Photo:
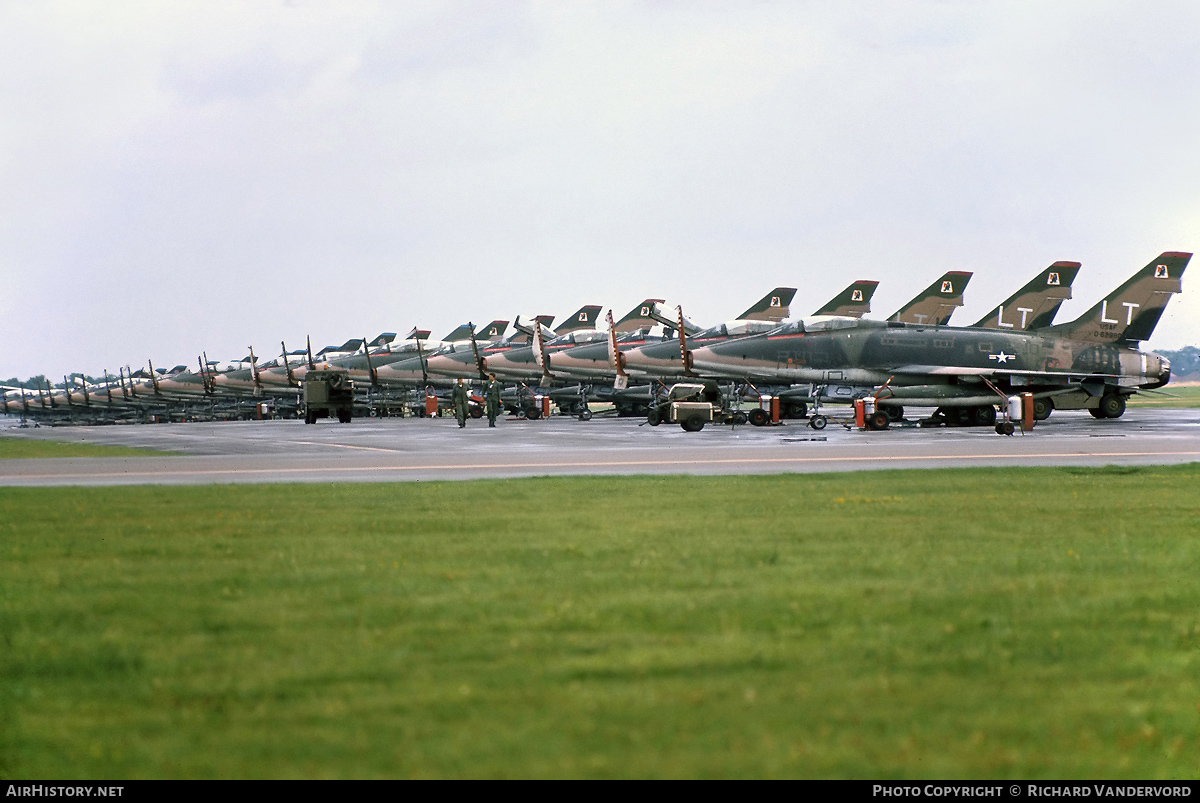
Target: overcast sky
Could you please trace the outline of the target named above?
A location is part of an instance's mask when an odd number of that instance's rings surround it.
[[[613,306],[618,317],[647,296],[663,298],[703,325],[730,319],[777,284],[800,287],[792,310],[806,315],[855,278],[879,279],[874,317],[884,317],[947,269],[976,271],[957,324],[970,324],[1053,260],[1084,263],[1060,321],[1076,316],[1160,252],[1200,248],[1200,2],[598,2],[126,2],[6,2],[0,14],[0,376],[112,371],[119,365],[194,363],[200,350],[221,360],[301,346],[310,333],[314,347],[419,325],[441,336],[461,322],[549,313],[561,318],[588,302]],[[1200,266],[1193,267],[1149,346],[1165,349],[1200,343]]]

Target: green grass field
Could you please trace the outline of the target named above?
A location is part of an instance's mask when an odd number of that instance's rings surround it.
[[[1183,467],[925,471],[755,477],[580,478],[366,485],[0,489],[0,776],[8,778],[458,776],[742,776],[1195,778],[1200,766],[1200,464]]]
[[[168,454],[164,452],[130,447],[92,444],[81,442],[67,442],[29,439],[7,436],[0,436],[0,459],[13,459],[74,457],[150,456]]]
[[[1136,394],[1130,397],[1128,402],[1129,406],[1147,406],[1171,408],[1193,408],[1200,407],[1200,386],[1189,385],[1185,386],[1169,385],[1161,389],[1163,393],[1172,395],[1165,395],[1158,393],[1150,393]]]

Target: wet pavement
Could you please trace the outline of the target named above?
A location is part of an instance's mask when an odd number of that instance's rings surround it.
[[[334,422],[266,421],[16,429],[12,418],[0,424],[5,436],[140,447],[176,452],[166,456],[0,460],[0,486],[436,480],[580,474],[739,474],[969,466],[1164,464],[1200,461],[1200,410],[1129,409],[1121,419],[1097,421],[1083,411],[1060,411],[1028,433],[1005,438],[990,428],[895,428],[882,432],[849,431],[834,424],[817,433],[799,419],[774,427],[708,425],[700,433],[687,433],[675,425],[647,426],[643,419],[597,417],[587,422],[556,416],[542,421],[502,420],[491,430],[484,420],[472,420],[461,431],[453,419],[358,419],[345,425]]]

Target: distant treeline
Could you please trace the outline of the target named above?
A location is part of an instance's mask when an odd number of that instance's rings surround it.
[[[1157,352],[1169,359],[1171,363],[1172,376],[1178,378],[1200,379],[1200,347],[1194,346],[1188,346],[1176,351],[1161,351]]]

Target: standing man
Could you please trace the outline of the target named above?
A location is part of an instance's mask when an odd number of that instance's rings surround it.
[[[489,423],[489,427],[495,427],[495,422],[499,413],[501,390],[500,382],[498,383],[494,374],[489,374],[489,380],[485,389],[486,411]]]
[[[465,427],[466,419],[468,411],[468,398],[467,391],[463,383],[463,379],[459,378],[453,390],[453,395],[452,399],[459,428]]]

